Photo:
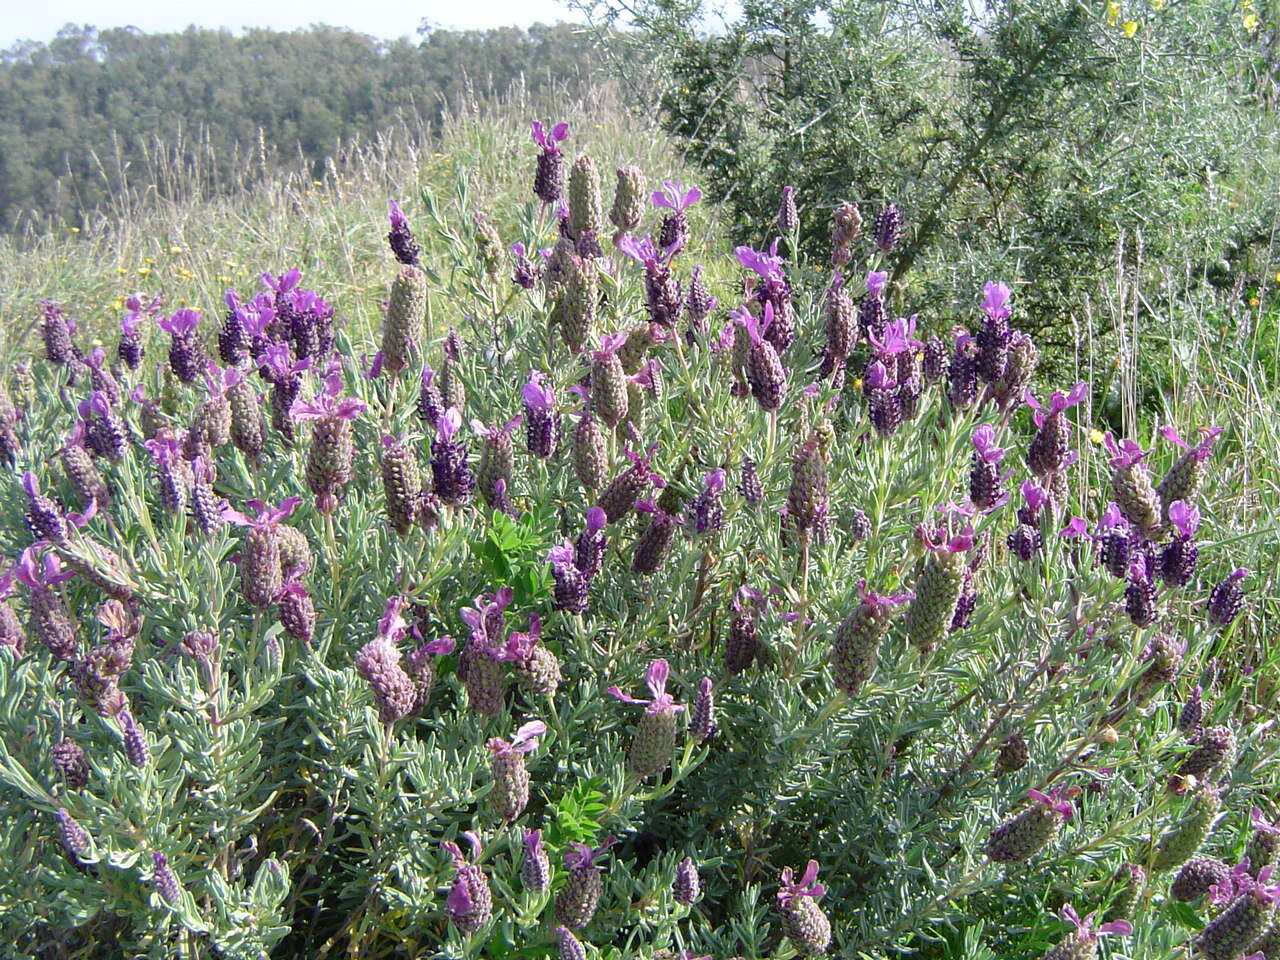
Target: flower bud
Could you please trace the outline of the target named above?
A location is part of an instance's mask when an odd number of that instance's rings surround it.
[[[415,705],[416,693],[413,683],[401,665],[401,657],[393,642],[387,636],[380,636],[362,646],[355,658],[355,669],[369,685],[379,710],[379,719],[384,723],[392,723],[409,715]]]
[[[151,854],[153,864],[152,883],[155,890],[166,903],[172,906],[177,905],[181,897],[180,887],[164,853],[157,852]]]
[[[700,683],[698,696],[691,712],[689,733],[697,741],[705,741],[711,739],[716,733],[714,697],[712,681],[708,678],[704,677]]]
[[[829,657],[836,687],[849,696],[855,696],[875,672],[879,646],[890,625],[892,612],[895,607],[911,599],[911,594],[905,593],[883,597],[867,590],[865,579],[858,586],[858,603],[841,622],[835,632]]]
[[[494,786],[488,799],[491,809],[503,822],[511,822],[518,818],[528,803],[529,795],[529,778],[524,755],[537,746],[539,736],[546,732],[546,725],[540,721],[534,721],[521,727],[510,742],[499,738],[491,738],[486,745],[491,752],[491,772]]]
[[[1166,872],[1179,866],[1191,858],[1199,849],[1208,835],[1221,806],[1221,801],[1218,790],[1206,784],[1197,793],[1188,812],[1164,832],[1157,842],[1150,868],[1157,872]]]
[[[1236,745],[1236,736],[1230,728],[1223,726],[1215,726],[1204,729],[1196,749],[1186,756],[1177,770],[1177,774],[1184,777],[1193,776],[1202,782],[1210,781],[1227,772],[1225,768],[1234,760]]]
[[[527,890],[534,893],[542,893],[549,888],[552,874],[548,856],[542,844],[541,830],[524,829],[524,855],[521,866],[522,881]]]
[[[1029,747],[1022,733],[1015,731],[1001,742],[993,772],[997,776],[1001,776],[1016,772],[1026,766],[1030,758]]]
[[[575,429],[573,439],[573,463],[575,474],[579,482],[586,491],[594,491],[600,489],[604,484],[608,467],[604,434],[595,416],[589,412],[583,412]]]
[[[1170,896],[1181,902],[1193,902],[1208,894],[1212,887],[1225,885],[1232,873],[1229,865],[1218,859],[1207,857],[1195,857],[1184,863],[1170,886]]]
[[[646,198],[645,193],[646,185],[644,173],[638,166],[629,165],[617,168],[616,174],[617,178],[614,198],[609,219],[616,229],[615,244],[624,233],[634,232],[639,225],[644,214]]]
[[[383,324],[381,348],[385,367],[392,375],[398,374],[417,358],[421,350],[428,299],[427,276],[418,266],[406,266],[397,275],[392,285],[386,314]]]
[[[87,786],[89,774],[89,766],[83,750],[76,742],[65,737],[51,748],[52,763],[63,779],[67,789],[78,790]]]
[[[783,933],[801,956],[810,957],[824,954],[829,946],[831,935],[830,921],[815,901],[825,893],[825,888],[816,882],[818,867],[817,861],[810,860],[804,874],[797,882],[790,867],[784,868],[778,898],[778,907],[781,915]]]
[[[261,456],[265,443],[265,427],[258,395],[248,380],[241,379],[228,388],[226,394],[231,412],[231,441],[248,459],[255,460]]]
[[[932,650],[947,634],[954,619],[963,589],[967,567],[965,553],[972,545],[972,532],[966,532],[941,545],[930,544],[931,549],[914,589],[914,595],[905,613],[904,624],[909,641],[922,651]]]
[[[136,768],[144,768],[150,763],[150,752],[146,737],[145,732],[129,711],[125,710],[119,715],[122,726],[124,748],[128,761]]]
[[[1056,788],[1047,795],[1035,790],[1029,791],[1032,802],[1023,811],[995,829],[990,836],[986,848],[987,855],[993,862],[1012,863],[1028,860],[1047,845],[1057,834],[1063,819],[1069,819],[1072,815],[1071,798],[1079,792],[1078,787],[1067,790]]]
[[[455,874],[454,883],[446,901],[446,912],[452,924],[465,935],[473,934],[486,924],[492,915],[492,896],[487,879],[478,864],[465,858],[457,845],[451,842],[446,842],[441,845],[452,856]],[[471,831],[465,834],[473,849],[473,860],[478,859],[481,848],[479,838]]]
[[[80,863],[84,862],[83,858],[88,854],[91,844],[91,839],[88,833],[70,814],[65,808],[59,808],[56,813],[59,829],[59,835],[64,847],[75,862]]]
[[[676,902],[682,906],[689,907],[698,900],[701,894],[700,880],[697,867],[692,858],[686,857],[677,865],[673,889],[673,896]]]
[[[581,843],[571,843],[573,849],[565,853],[565,860],[568,876],[555,901],[555,917],[564,927],[579,931],[585,928],[594,916],[603,892],[603,880],[596,860],[614,841],[610,836],[602,846],[593,849]]]
[[[1212,589],[1207,605],[1208,617],[1211,623],[1223,626],[1227,626],[1235,620],[1243,606],[1244,595],[1240,583],[1248,573],[1247,569],[1241,568],[1236,570]]]
[[[595,164],[589,155],[583,154],[575,161],[570,169],[568,191],[570,236],[579,244],[579,256],[600,256],[599,251],[590,248],[591,241],[599,236],[604,227],[603,206],[601,196],[599,174]],[[588,246],[584,253],[584,241]]]
[[[598,270],[593,260],[571,255],[566,260],[565,280],[558,302],[558,310],[561,335],[571,353],[580,353],[594,337],[600,295]]]
[[[894,203],[888,203],[884,209],[877,215],[874,225],[874,243],[880,251],[885,253],[892,252],[902,238],[904,218]]]

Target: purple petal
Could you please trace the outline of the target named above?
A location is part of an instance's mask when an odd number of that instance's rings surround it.
[[[635,704],[648,704],[650,701],[634,698],[622,692],[620,688],[615,685],[612,685],[606,689],[606,693],[618,700],[623,702]]]
[[[447,442],[455,435],[460,428],[462,423],[462,418],[460,413],[456,407],[450,407],[440,418],[438,429],[441,437]]]
[[[665,693],[666,684],[669,676],[669,663],[664,659],[656,659],[651,663],[646,671],[646,684],[656,699]]]

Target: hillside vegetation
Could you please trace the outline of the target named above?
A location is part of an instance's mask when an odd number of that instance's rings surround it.
[[[1037,364],[1033,284],[1010,267],[942,288],[903,263],[920,223],[885,199],[839,204],[822,190],[778,191],[744,224],[664,134],[600,82],[579,98],[464,100],[432,134],[394,136],[220,198],[184,186],[179,200],[119,194],[120,215],[0,243],[0,456],[0,683],[0,924],[17,956],[240,958],[843,958],[973,960],[1271,956],[1280,934],[1276,703],[1280,612],[1280,307],[1270,292],[1280,265],[1264,244],[1229,285],[1183,283],[1190,260],[1151,272],[1119,242],[1050,366]]]

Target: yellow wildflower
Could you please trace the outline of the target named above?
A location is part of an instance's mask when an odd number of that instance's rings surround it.
[[[1109,25],[1114,26],[1118,23],[1122,8],[1120,3],[1113,0],[1107,4],[1106,13],[1106,20]]]
[[[1255,308],[1259,306],[1260,302],[1259,298],[1256,296],[1254,296],[1249,299],[1248,303],[1251,308]]]
[[[144,266],[137,268],[136,273],[140,276],[148,276],[151,272],[151,268],[148,266]]]
[[[1089,438],[1092,443],[1096,445],[1102,444],[1105,439],[1105,434],[1097,428],[1094,428],[1090,430]]]
[[[169,249],[169,253],[172,255],[180,255],[185,251],[179,246],[171,246]]]
[[[1127,39],[1131,39],[1137,34],[1139,24],[1135,21],[1130,20],[1124,23],[1122,28],[1124,35]]]
[[[76,234],[80,232],[80,228],[75,226],[74,226],[70,228],[70,232],[74,234]]]
[[[1260,23],[1259,19],[1255,13],[1249,11],[1243,18],[1243,25],[1246,30],[1251,32],[1257,29]]]

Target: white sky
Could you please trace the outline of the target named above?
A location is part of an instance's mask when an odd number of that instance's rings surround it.
[[[48,41],[67,22],[105,27],[135,26],[148,33],[180,30],[193,23],[203,27],[263,27],[288,30],[319,23],[348,28],[385,39],[414,35],[424,18],[437,27],[475,29],[579,19],[556,0],[428,0],[416,3],[399,0],[190,0],[184,3],[158,0],[0,0],[0,48],[9,48],[15,41],[30,39]]]

